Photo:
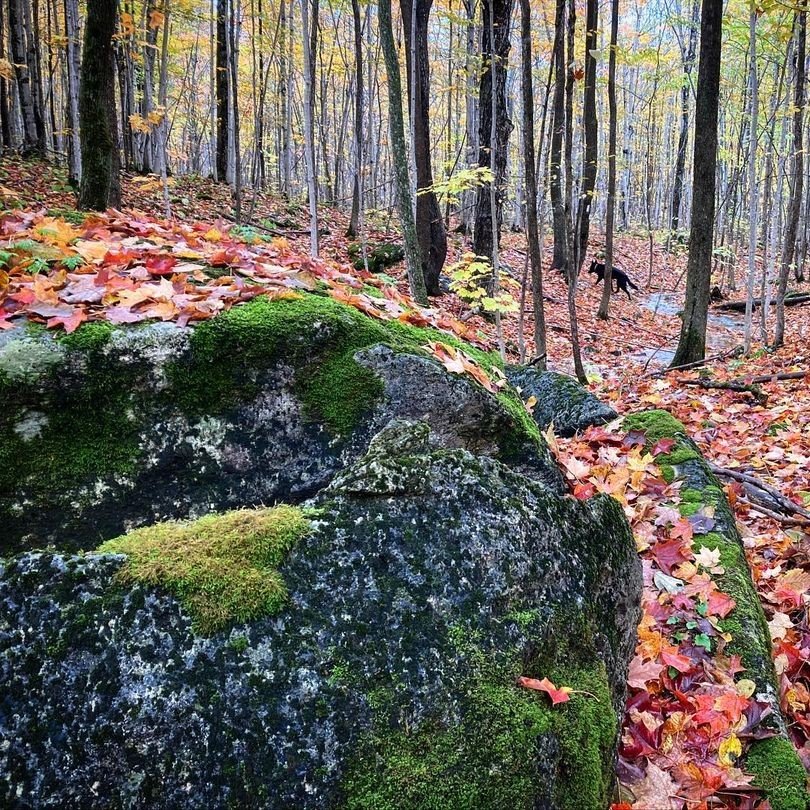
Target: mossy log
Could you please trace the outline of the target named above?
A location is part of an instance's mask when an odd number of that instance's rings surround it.
[[[736,606],[720,624],[721,629],[733,637],[725,652],[739,655],[746,670],[745,677],[755,681],[757,699],[768,703],[771,712],[762,724],[776,736],[751,742],[743,767],[755,776],[754,784],[762,789],[775,810],[803,810],[810,802],[806,787],[805,770],[788,736],[779,701],[779,688],[773,664],[771,638],[759,598],[753,583],[735,518],[719,482],[680,422],[666,411],[654,410],[628,416],[624,422],[625,429],[644,431],[649,447],[666,438],[675,439],[675,445],[666,453],[659,454],[656,458],[666,480],[683,480],[681,512],[692,515],[703,506],[712,506],[715,524],[713,532],[695,536],[693,547],[697,554],[702,548],[720,551],[720,561],[725,573],[713,575],[719,589],[734,598]]]

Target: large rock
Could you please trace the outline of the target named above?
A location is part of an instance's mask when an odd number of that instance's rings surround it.
[[[109,808],[479,808],[603,808],[610,802],[614,755],[628,661],[634,648],[641,580],[632,535],[618,503],[602,495],[583,503],[560,494],[537,476],[461,447],[472,442],[492,451],[484,430],[465,438],[445,413],[432,432],[427,423],[394,421],[306,507],[312,528],[277,566],[289,596],[282,610],[202,636],[192,626],[201,599],[216,593],[216,581],[179,586],[167,572],[201,548],[170,539],[174,527],[164,528],[166,558],[147,573],[121,554],[23,553],[7,562],[0,578],[0,803],[10,807]],[[515,685],[520,674],[575,688],[569,702],[552,708],[547,695]],[[391,386],[383,368],[396,357],[373,349],[362,359]],[[204,531],[216,546],[216,522],[209,518]],[[481,418],[504,418],[494,407]],[[105,547],[126,550],[127,539]]]
[[[396,322],[382,323],[325,297],[308,295],[272,301],[262,297],[192,329],[168,324],[120,328],[94,322],[65,337],[30,326],[0,333],[0,552],[53,545],[61,549],[87,548],[130,528],[162,520],[284,500],[298,502],[317,493],[341,468],[364,453],[372,436],[393,418],[425,419],[431,426],[434,445],[490,456],[562,493],[564,480],[514,390],[492,395],[470,377],[451,374],[422,348],[429,341],[453,342],[447,334]],[[466,347],[487,368],[494,362],[489,356]]]
[[[552,371],[539,371],[529,366],[507,368],[507,377],[510,383],[521,392],[523,399],[527,401],[532,398],[536,400],[531,409],[535,421],[540,428],[544,430],[553,423],[555,432],[561,436],[570,437],[590,426],[605,424],[617,417],[616,411],[598,399],[572,377]]]

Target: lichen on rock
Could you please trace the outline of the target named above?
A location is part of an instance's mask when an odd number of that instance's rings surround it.
[[[277,501],[300,502],[324,487],[338,471],[364,452],[372,436],[393,418],[426,419],[431,425],[436,446],[464,447],[499,459],[561,491],[564,481],[536,427],[511,388],[493,395],[470,377],[450,373],[425,350],[429,342],[438,340],[460,347],[462,342],[438,330],[375,320],[326,296],[292,294],[277,299],[259,298],[190,329],[163,323],[126,328],[91,322],[58,339],[49,331],[18,328],[2,336],[5,365],[0,381],[0,551],[51,545],[74,550],[150,523]],[[487,370],[499,365],[498,358],[465,345],[464,350]],[[38,361],[10,362],[19,355]]]
[[[490,457],[437,444],[428,423],[394,420],[312,500],[306,514],[284,506],[138,530],[85,555],[26,552],[10,559],[0,574],[0,709],[10,741],[0,752],[0,800],[73,807],[95,794],[112,806],[208,808],[213,806],[403,808],[604,807],[610,796],[618,723],[639,612],[640,566],[620,504],[604,495],[582,503]],[[199,620],[198,585],[206,599],[222,597],[221,583],[258,567],[277,572],[288,594],[282,604],[272,597],[244,616],[236,608],[207,627]],[[579,690],[566,705],[552,709],[546,696],[516,685],[516,676],[548,677]]]
[[[520,391],[524,401],[534,400],[531,408],[532,416],[540,428],[544,430],[552,424],[556,433],[567,438],[593,425],[602,425],[616,418],[617,414],[614,409],[602,402],[572,377],[552,371],[540,371],[530,366],[515,366],[507,369],[506,374],[511,384]]]

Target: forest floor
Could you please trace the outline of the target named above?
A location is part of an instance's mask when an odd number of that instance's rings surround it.
[[[433,301],[429,311],[416,308],[407,296],[401,264],[375,276],[347,266],[346,216],[323,209],[322,261],[309,259],[305,211],[274,199],[247,195],[242,210],[254,212],[254,227],[232,228],[230,196],[226,188],[202,179],[178,178],[170,189],[173,221],[163,223],[163,191],[155,179],[125,178],[123,213],[85,219],[76,213],[73,193],[58,169],[4,158],[0,177],[0,257],[0,330],[20,315],[71,331],[88,318],[130,323],[154,317],[186,323],[259,294],[285,295],[316,286],[373,316],[434,325],[490,349],[496,347],[491,323],[468,315],[464,302],[451,292]],[[664,370],[677,341],[686,254],[669,254],[660,243],[650,245],[646,233],[616,235],[616,259],[640,289],[630,301],[623,293],[612,297],[610,321],[595,318],[602,287],[583,274],[576,289],[582,350],[591,390],[621,413],[661,407],[680,419],[707,458],[717,466],[755,475],[797,507],[793,515],[755,503],[741,481],[726,484],[770,630],[783,710],[803,762],[810,769],[810,522],[801,510],[810,507],[810,305],[789,308],[785,345],[775,352],[758,345],[747,358],[729,352],[742,343],[742,318],[714,313],[710,323],[710,353],[722,356],[693,371]],[[691,529],[673,513],[678,495],[646,483],[661,480],[653,460],[614,423],[567,441],[548,434],[577,498],[605,490],[620,500],[631,523],[645,570],[644,615],[637,654],[631,666],[629,694],[619,761],[620,793],[617,806],[638,808],[766,807],[759,790],[736,764],[747,743],[746,730],[758,708],[736,659],[723,653],[726,639],[712,616],[688,630],[672,620],[672,596],[656,571],[712,592],[719,617],[731,607],[711,581],[716,564],[691,552]],[[565,283],[559,273],[544,272],[550,369],[571,370]],[[510,233],[503,239],[504,287],[518,300],[526,259],[524,236]],[[464,369],[489,387],[498,386],[469,358],[435,343],[430,350],[453,370]],[[369,225],[369,243],[397,239],[396,223],[380,215]],[[506,315],[503,326],[509,359],[519,359],[519,317]],[[461,235],[451,233],[448,263],[457,260],[466,249]],[[742,382],[741,390],[700,387],[707,381]],[[524,334],[533,333],[528,316]]]

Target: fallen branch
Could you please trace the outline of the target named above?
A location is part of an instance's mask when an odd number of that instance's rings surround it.
[[[661,376],[673,371],[694,369],[702,366],[710,362],[718,360],[723,360],[740,352],[740,347],[735,347],[724,352],[699,360],[677,366],[670,367],[643,375],[643,378],[653,378]]]
[[[754,488],[766,494],[770,501],[778,506],[780,510],[789,514],[799,515],[810,521],[810,511],[797,504],[771,485],[763,481],[753,474],[721,467],[708,461],[710,469],[718,476],[735,480],[741,483],[749,485],[745,490],[756,500],[756,495],[751,495],[750,489]]]
[[[767,404],[768,396],[761,388],[754,384],[748,384],[738,381],[720,381],[698,379],[694,380],[686,380],[682,381],[683,385],[700,387],[706,389],[712,389],[727,390],[750,394],[758,404],[763,406]]]
[[[743,502],[748,504],[752,511],[758,512],[764,516],[775,520],[783,525],[787,526],[810,527],[810,519],[788,516],[771,510],[759,504],[743,499]]]
[[[802,379],[808,375],[809,371],[800,371],[798,372],[787,372],[769,375],[763,375],[754,377],[747,380],[751,384],[772,382],[773,381],[781,381]],[[741,382],[744,380],[738,380]]]
[[[745,312],[746,306],[746,301],[729,301],[715,305],[713,309],[728,311]],[[789,306],[798,305],[810,302],[810,294],[795,294],[797,295],[786,296],[784,300],[785,306]],[[762,305],[762,298],[756,298],[753,302],[753,307],[756,308]]]

